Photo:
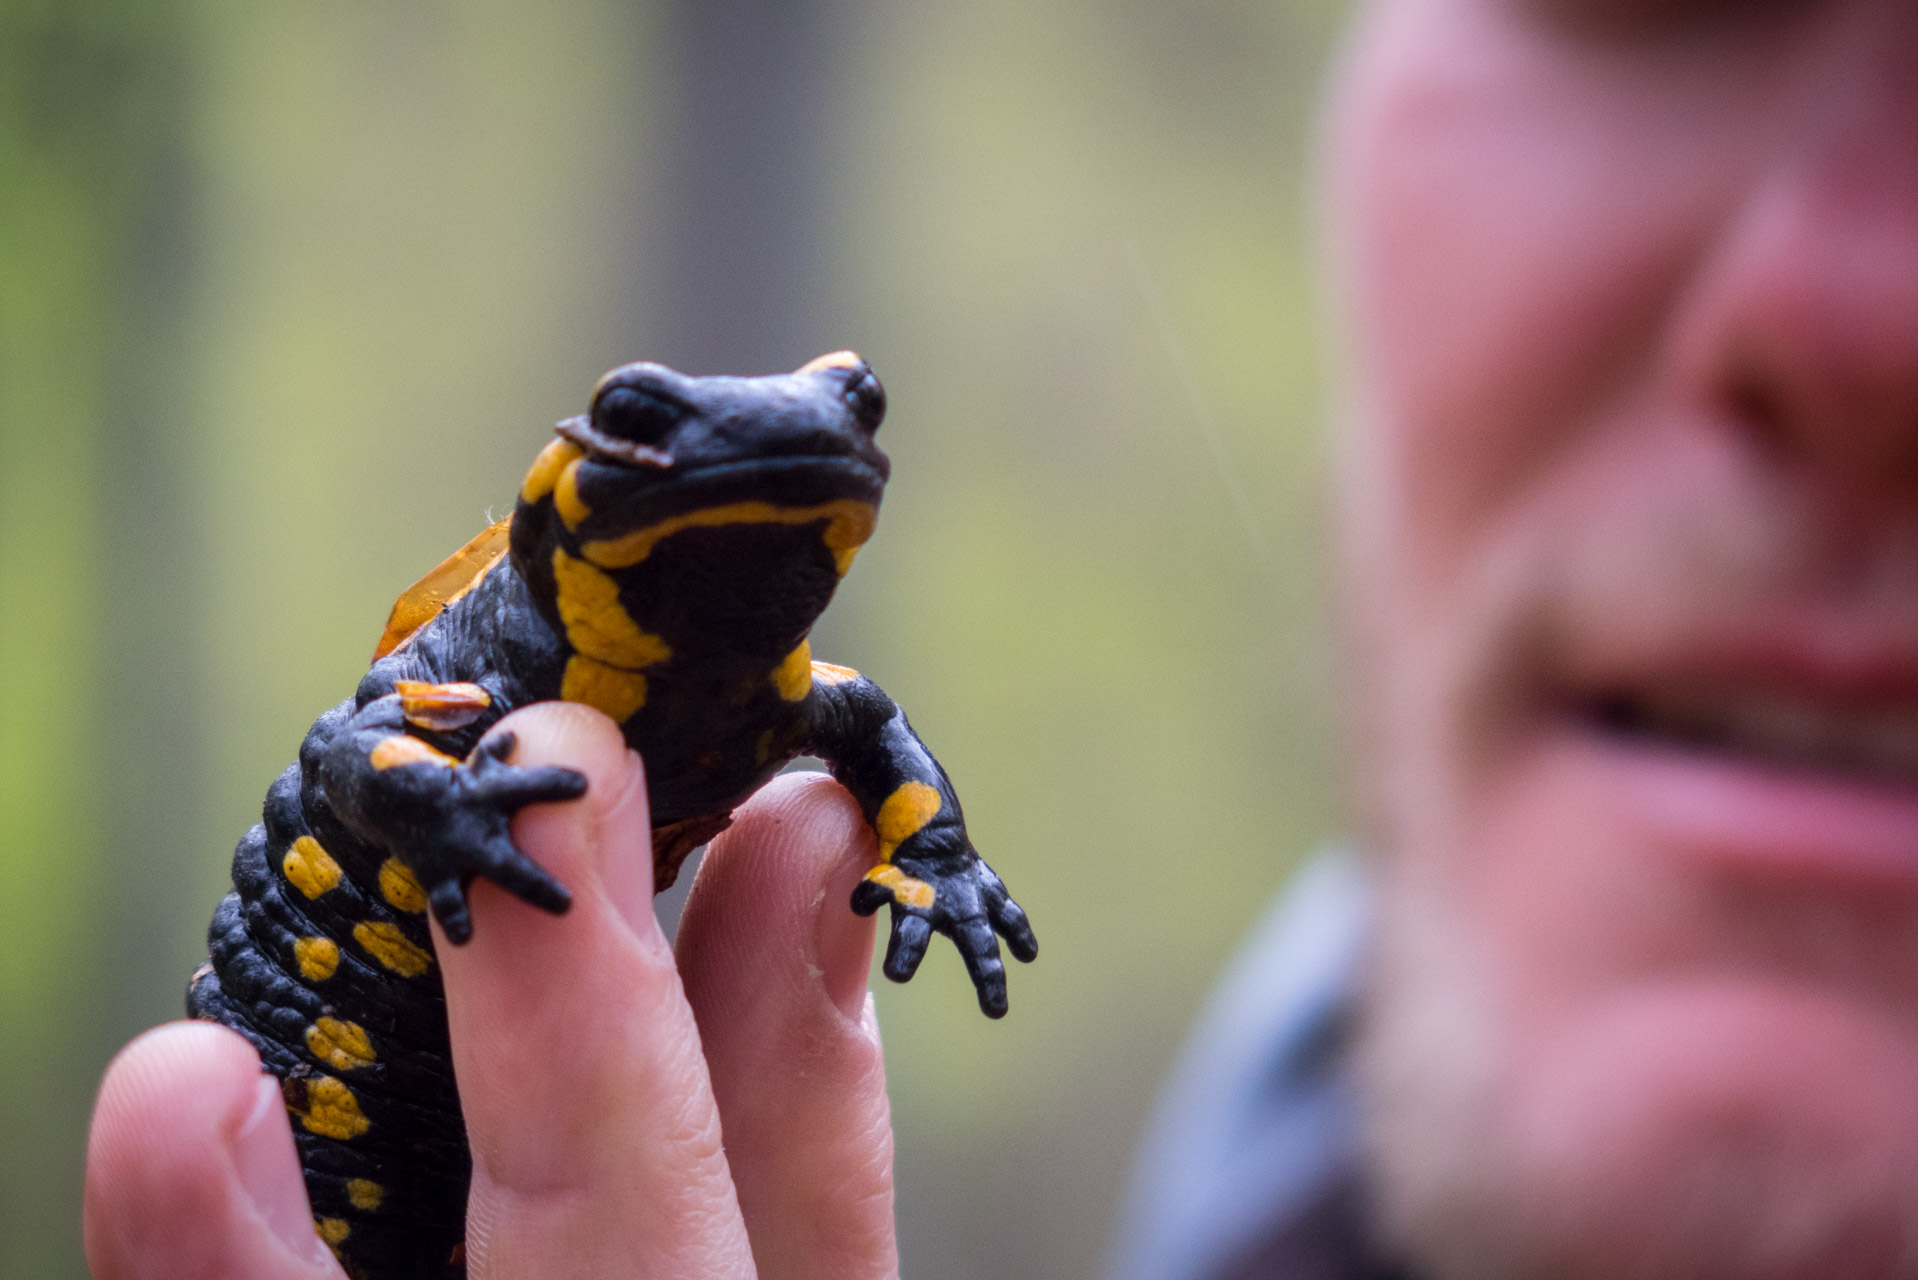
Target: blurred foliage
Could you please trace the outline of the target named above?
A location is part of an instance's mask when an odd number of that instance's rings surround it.
[[[177,14],[164,0],[44,0],[0,6],[0,324],[0,667],[7,679],[0,705],[0,1026],[0,1122],[9,1138],[0,1165],[0,1276],[78,1275],[77,1218],[85,1112],[104,1051],[120,1030],[109,1012],[114,963],[144,964],[139,940],[113,939],[101,907],[114,896],[113,821],[101,792],[111,777],[103,747],[116,706],[112,596],[118,573],[115,541],[127,531],[112,509],[120,468],[116,452],[142,411],[122,397],[139,361],[124,356],[158,269],[149,269],[143,232],[164,200],[167,162],[178,113]],[[185,849],[166,850],[179,866]]]
[[[114,1044],[175,1014],[235,841],[315,714],[354,687],[393,595],[503,508],[544,433],[615,362],[673,349],[673,320],[645,291],[670,53],[660,10],[605,0],[281,6],[6,0],[0,17],[0,655],[9,685],[0,716],[0,1097],[13,1141],[0,1161],[0,1276],[78,1276],[77,1181],[87,1095]],[[880,992],[899,1138],[904,1271],[915,1278],[1092,1275],[1150,1093],[1210,976],[1299,854],[1338,826],[1318,343],[1304,181],[1316,80],[1343,7],[1334,1],[842,3],[821,183],[832,205],[816,331],[790,362],[843,345],[861,349],[888,383],[895,476],[880,529],[815,640],[820,656],[867,669],[906,705],[961,787],[976,840],[1032,912],[1045,952],[1013,976],[1011,1017],[981,1020],[951,949],[937,949],[912,987]]]
[[[1085,1277],[1096,1268],[1144,1109],[1209,977],[1300,854],[1335,826],[1319,363],[1303,177],[1317,66],[1337,18],[1332,9],[1213,0],[1170,8],[1131,1],[1036,5],[986,3],[893,8],[868,31],[856,63],[881,69],[847,106],[855,172],[842,222],[858,344],[888,381],[895,476],[881,528],[817,647],[874,674],[906,707],[961,786],[975,840],[1019,894],[1040,931],[1041,961],[1012,975],[1013,1014],[999,1027],[970,1022],[963,976],[953,956],[935,952],[915,988],[880,991],[898,1129],[904,1271],[919,1280],[1016,1275]]]

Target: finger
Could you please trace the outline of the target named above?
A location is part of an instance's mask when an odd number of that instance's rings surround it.
[[[470,946],[441,950],[454,1060],[474,1163],[466,1253],[473,1280],[658,1275],[693,1280],[750,1275],[750,1251],[734,1195],[696,1025],[652,910],[651,843],[643,772],[611,720],[584,706],[553,703],[522,710],[504,722],[518,734],[517,766],[564,765],[581,770],[590,782],[582,799],[527,808],[513,822],[514,843],[574,892],[573,908],[563,917],[527,911],[497,886],[478,879],[469,890],[475,937]]]
[[[711,847],[691,891],[678,933],[680,965],[705,1045],[739,1197],[761,1280],[865,1280],[896,1275],[889,1114],[877,1026],[867,988],[873,945],[873,923],[846,910],[852,887],[875,861],[877,844],[851,796],[821,774],[781,777],[740,810],[734,825]]]
[[[993,926],[1005,939],[1009,950],[1021,963],[1032,963],[1039,953],[1037,941],[1024,910],[1000,889],[995,889],[987,896],[987,904]]]
[[[509,770],[502,768],[486,777],[480,785],[481,792],[491,803],[516,809],[527,804],[558,801],[576,798],[586,790],[587,779],[575,770],[561,768],[518,769]]]
[[[931,924],[923,917],[895,907],[892,922],[892,929],[882,970],[891,981],[903,983],[910,980],[923,959],[933,933]]]
[[[560,914],[569,910],[572,900],[570,891],[531,860],[516,850],[501,851],[486,873],[497,884],[522,900],[551,913]]]
[[[974,916],[958,922],[956,929],[956,941],[969,975],[974,983],[981,1009],[988,1017],[1001,1018],[1009,1011],[1005,973],[996,937],[990,924],[985,918]]]
[[[85,1251],[94,1280],[343,1280],[343,1273],[315,1231],[278,1083],[262,1073],[258,1056],[239,1035],[208,1023],[173,1023],[133,1040],[108,1067],[96,1104],[89,1140],[83,1219]]]
[[[896,901],[892,891],[883,885],[868,879],[862,879],[853,890],[850,901],[851,911],[860,916],[872,916],[881,908]]]
[[[471,939],[472,928],[466,893],[456,877],[433,883],[427,891],[433,918],[437,921],[448,941],[457,946],[463,946]]]

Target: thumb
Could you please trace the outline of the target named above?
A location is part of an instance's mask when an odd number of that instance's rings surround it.
[[[182,1022],[162,1026],[134,1040],[110,1064],[98,1096],[90,1134],[83,1216],[85,1251],[94,1280],[343,1280],[343,1273],[316,1232],[278,1082],[263,1073],[258,1055],[239,1035],[211,1024]]]

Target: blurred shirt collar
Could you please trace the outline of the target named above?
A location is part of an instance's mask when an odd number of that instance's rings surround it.
[[[1362,860],[1349,848],[1331,847],[1310,860],[1259,923],[1204,1007],[1150,1122],[1123,1215],[1108,1280],[1415,1280],[1410,1273],[1382,1260],[1369,1229],[1354,1101],[1349,1079],[1350,1033],[1361,956],[1370,919],[1370,896]]]

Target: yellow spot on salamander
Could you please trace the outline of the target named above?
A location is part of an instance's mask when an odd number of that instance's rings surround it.
[[[303,1126],[310,1132],[338,1140],[350,1140],[366,1132],[370,1125],[351,1090],[342,1082],[330,1076],[318,1076],[305,1081],[306,1107],[300,1114]]]
[[[285,877],[309,899],[315,899],[336,887],[341,882],[342,872],[338,864],[311,835],[304,835],[297,838],[283,859],[282,868]]]
[[[841,350],[816,357],[794,371],[798,375],[831,369],[852,367],[862,362],[861,358],[855,352],[848,350]]]
[[[384,1189],[381,1184],[369,1179],[357,1178],[347,1180],[346,1189],[349,1200],[353,1207],[365,1212],[372,1212],[378,1209],[383,1201]]]
[[[891,892],[895,900],[906,907],[924,910],[932,906],[936,898],[936,892],[930,884],[907,875],[897,867],[890,865],[883,865],[871,869],[864,878],[879,884]]]
[[[464,682],[438,684],[400,679],[394,683],[395,692],[400,696],[403,714],[408,722],[417,727],[444,732],[462,728],[478,719],[491,705],[491,695],[480,685]]]
[[[396,925],[389,922],[362,922],[354,927],[353,936],[356,943],[387,969],[404,977],[416,977],[425,973],[432,965],[432,955],[408,940]]]
[[[681,513],[613,539],[588,542],[582,547],[588,560],[604,568],[626,568],[644,561],[661,540],[688,529],[720,527],[737,524],[778,524],[795,525],[826,521],[822,542],[833,553],[838,574],[845,575],[859,547],[870,537],[877,519],[874,505],[847,498],[815,505],[795,507],[781,506],[760,500],[736,502]]]
[[[584,452],[580,446],[563,437],[557,437],[546,445],[536,457],[523,482],[520,492],[521,501],[531,505],[554,490],[558,477],[565,468],[583,456]]]
[[[814,661],[810,663],[813,680],[823,685],[833,686],[859,679],[859,674],[855,669],[825,662]]]
[[[425,913],[428,904],[425,893],[411,870],[395,858],[388,857],[379,868],[379,886],[384,899],[398,910],[413,914]]]
[[[607,664],[577,652],[570,657],[562,678],[561,699],[593,706],[618,722],[623,722],[643,706],[647,696],[647,677],[643,674]]]
[[[511,516],[490,526],[424,576],[396,600],[373,656],[375,662],[404,646],[444,609],[471,591],[509,551]]]
[[[459,762],[418,739],[403,733],[388,736],[378,742],[369,754],[369,760],[375,771],[415,764],[428,764],[444,767],[453,767]]]
[[[633,671],[669,660],[673,652],[662,638],[642,630],[626,611],[619,598],[616,580],[592,565],[555,548],[552,561],[557,590],[557,606],[573,649],[604,664]]]
[[[303,977],[310,981],[324,981],[332,977],[338,967],[340,955],[338,945],[331,939],[319,936],[309,936],[296,939],[293,947],[295,959]]]
[[[942,803],[937,789],[922,782],[910,781],[901,785],[882,803],[874,825],[879,842],[881,862],[889,862],[898,846],[922,829],[940,810]]]
[[[337,1254],[339,1245],[351,1234],[350,1224],[341,1218],[316,1218],[315,1223],[316,1232],[324,1243]]]
[[[377,1060],[367,1032],[359,1024],[330,1017],[321,1017],[306,1029],[305,1044],[314,1057],[340,1071],[347,1071],[371,1065]]]
[[[590,509],[580,496],[578,490],[578,472],[582,459],[574,459],[561,470],[554,489],[554,505],[568,530],[575,529],[591,515]]]
[[[799,701],[804,699],[810,691],[812,682],[810,641],[803,641],[791,652],[771,674],[771,682],[782,700],[789,701]]]

